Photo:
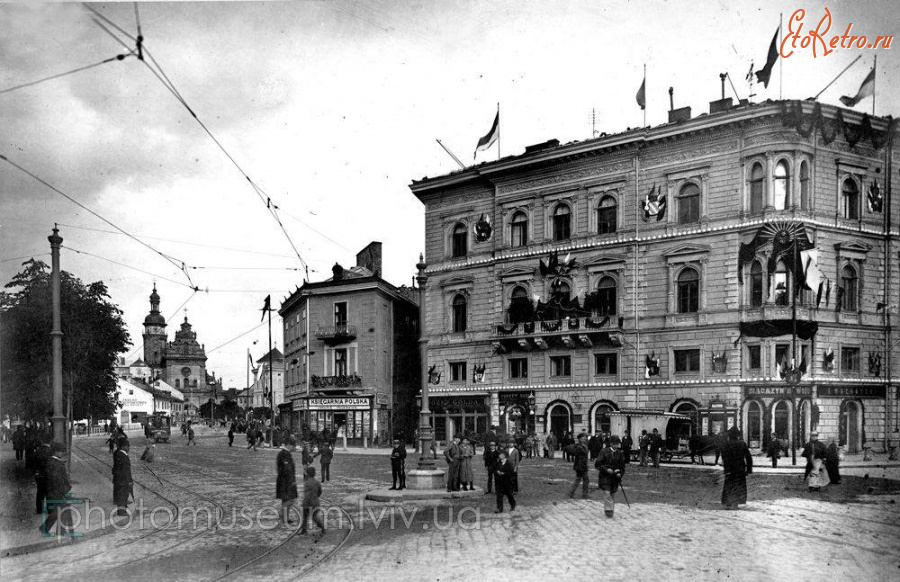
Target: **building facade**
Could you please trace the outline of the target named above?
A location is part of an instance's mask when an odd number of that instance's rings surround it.
[[[867,441],[880,450],[897,420],[897,384],[889,380],[898,360],[889,325],[899,306],[897,227],[887,227],[900,210],[890,194],[898,166],[893,121],[810,102],[733,103],[725,99],[711,103],[710,113],[692,118],[688,107],[670,112],[670,123],[563,145],[554,140],[526,148],[525,153],[411,184],[411,190],[425,206],[427,276],[425,328],[436,439],[497,424],[502,431],[565,432],[608,428],[613,411],[679,412],[692,419],[667,437],[717,433],[737,425],[752,448],[762,449],[773,432],[799,446],[815,428],[855,452]]]
[[[257,366],[253,368],[254,380],[250,388],[250,407],[270,407],[274,404],[275,409],[284,402],[284,355],[276,347],[271,350],[271,363],[273,392],[270,399],[270,380],[269,375],[270,363],[269,352],[256,361]]]
[[[381,279],[381,243],[373,242],[357,255],[357,265],[349,270],[335,264],[332,278],[322,282],[306,283],[283,301],[279,313],[283,317],[285,349],[285,403],[291,403],[292,427],[318,431],[327,428],[347,436],[349,442],[359,444],[385,443],[397,433],[411,441],[416,421],[414,399],[420,385],[418,358],[418,307],[410,288],[396,287]]]

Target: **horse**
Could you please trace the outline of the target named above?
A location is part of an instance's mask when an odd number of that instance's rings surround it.
[[[715,453],[715,460],[714,464],[718,464],[720,453],[721,438],[717,435],[695,435],[690,437],[689,442],[689,447],[691,458],[691,463],[695,463],[695,455],[700,457],[700,465],[705,465],[703,455]]]

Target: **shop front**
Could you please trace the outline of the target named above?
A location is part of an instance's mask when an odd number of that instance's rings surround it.
[[[535,414],[534,407],[535,397],[532,391],[521,391],[519,392],[502,392],[498,393],[499,413],[499,432],[511,435],[522,433],[526,435],[535,433]]]
[[[818,409],[813,402],[814,390],[812,385],[799,385],[793,386],[785,384],[770,384],[748,385],[744,387],[744,401],[741,408],[742,433],[749,447],[756,452],[764,451],[774,433],[789,451],[802,445],[817,423]],[[709,423],[710,431],[703,434],[717,434],[713,429],[719,427],[717,422],[714,426],[712,416]],[[727,420],[724,425],[727,431]]]
[[[486,433],[489,427],[490,414],[488,396],[434,396],[429,399],[429,407],[432,412],[434,435],[436,441],[445,443],[455,435],[468,435],[480,437]]]
[[[822,434],[819,439],[835,438],[848,454],[862,453],[864,444],[868,441],[876,444],[875,449],[881,450],[884,437],[883,432],[875,434],[874,430],[866,431],[867,416],[874,418],[883,417],[885,407],[886,385],[848,385],[824,384],[817,387],[817,394],[821,412],[821,420],[818,429]]]
[[[317,432],[327,429],[331,433],[336,435],[339,443],[346,436],[348,446],[367,446],[372,443],[372,435],[377,433],[378,427],[373,424],[376,418],[372,413],[373,400],[370,396],[320,397],[313,396],[299,401],[304,403],[307,414],[307,423],[309,430]]]

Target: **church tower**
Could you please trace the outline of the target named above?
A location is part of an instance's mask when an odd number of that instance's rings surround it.
[[[159,312],[160,297],[154,284],[153,290],[150,296],[151,309],[149,314],[145,317],[143,339],[144,361],[154,372],[162,369],[167,341],[166,324],[164,317]]]

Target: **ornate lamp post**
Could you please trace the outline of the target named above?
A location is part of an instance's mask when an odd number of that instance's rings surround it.
[[[427,340],[425,332],[426,313],[425,304],[425,288],[428,278],[425,272],[427,266],[421,253],[417,266],[418,272],[416,279],[419,291],[419,329],[420,333],[419,344],[421,379],[421,403],[419,425],[420,454],[417,467],[420,470],[435,470],[435,461],[430,452],[433,439],[431,424],[431,412],[429,406],[429,379],[427,361]]]

